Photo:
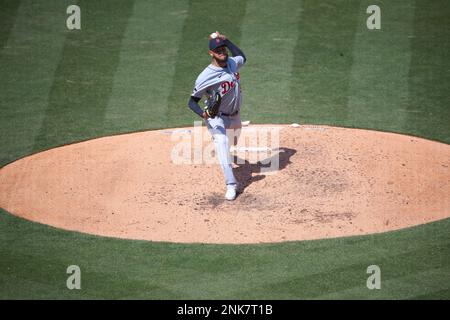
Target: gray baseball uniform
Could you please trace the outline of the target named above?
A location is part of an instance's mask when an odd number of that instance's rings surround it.
[[[203,71],[198,77],[195,83],[195,87],[191,96],[201,98],[204,94],[208,94],[209,89],[220,93],[222,98],[219,112],[227,114],[232,114],[235,112],[240,110],[242,95],[241,97],[240,79],[238,71],[240,67],[244,64],[244,58],[240,56],[228,57],[227,63],[227,67],[225,68],[218,67],[211,64],[204,69]]]
[[[220,93],[222,99],[219,110],[219,115],[214,118],[207,118],[206,123],[207,127],[213,138],[217,155],[225,176],[225,180],[226,184],[236,184],[237,182],[232,170],[231,158],[229,150],[230,146],[230,137],[235,145],[239,136],[241,127],[240,112],[242,97],[240,83],[240,77],[238,71],[245,62],[245,58],[241,56],[235,56],[233,57],[228,57],[227,66],[224,68],[212,65],[207,66],[198,77],[195,83],[195,87],[191,96],[197,98],[202,98],[203,95],[207,95],[213,90]]]

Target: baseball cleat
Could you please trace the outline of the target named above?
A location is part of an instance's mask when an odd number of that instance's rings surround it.
[[[233,184],[234,185],[227,185],[227,190],[225,196],[226,200],[227,200],[231,201],[236,199],[237,193],[237,186]]]

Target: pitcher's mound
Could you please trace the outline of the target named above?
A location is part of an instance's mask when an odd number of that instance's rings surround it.
[[[209,134],[204,128],[197,132],[192,128],[153,131],[102,138],[53,149],[30,156],[3,167],[0,171],[0,207],[21,217],[60,228],[105,236],[156,241],[214,243],[246,243],[277,242],[368,234],[403,228],[450,217],[450,145],[443,144],[409,136],[372,131],[321,126],[246,126],[235,152],[237,164],[234,169],[243,191],[233,203],[224,200],[225,187],[220,167],[205,156],[213,150]],[[254,141],[245,134],[262,128],[273,130],[267,141],[261,135]],[[201,152],[182,147],[192,142],[192,147],[204,146]],[[178,156],[191,150],[188,158]],[[279,136],[279,147],[275,141]]]

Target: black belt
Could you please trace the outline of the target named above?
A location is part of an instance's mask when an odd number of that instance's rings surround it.
[[[237,115],[239,112],[239,110],[236,111],[230,114],[222,113],[224,112],[219,112],[219,115],[222,116],[227,116],[229,117]]]

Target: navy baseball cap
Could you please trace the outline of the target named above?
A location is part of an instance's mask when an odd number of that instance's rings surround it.
[[[219,47],[224,46],[226,45],[224,40],[220,38],[209,39],[209,50],[213,50]]]

